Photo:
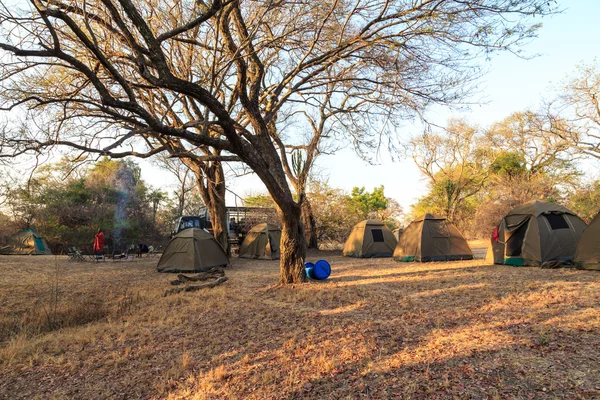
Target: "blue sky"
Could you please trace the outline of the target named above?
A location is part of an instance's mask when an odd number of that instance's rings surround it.
[[[600,13],[600,1],[596,0],[559,1],[564,13],[540,20],[543,24],[536,39],[523,48],[528,55],[539,55],[532,59],[522,59],[508,53],[499,54],[483,65],[488,71],[480,83],[477,98],[483,98],[485,103],[472,106],[470,110],[459,115],[477,124],[484,126],[503,119],[513,112],[537,107],[543,97],[552,98],[552,86],[559,88],[569,75],[573,74],[577,65],[594,63],[600,59],[600,25],[597,20]],[[331,186],[349,190],[354,186],[364,186],[369,190],[378,185],[384,185],[386,195],[395,199],[408,211],[409,205],[426,191],[426,182],[410,159],[392,163],[388,154],[382,154],[378,165],[370,165],[356,157],[349,148],[331,156],[322,157],[317,164],[319,175],[327,177]],[[240,195],[252,192],[266,191],[259,179],[253,176],[247,176],[242,178],[230,179],[228,183],[229,188]],[[163,186],[171,180],[169,175],[144,162],[142,166],[144,178],[154,186]],[[438,124],[443,124],[453,114],[446,109],[437,108],[429,110],[428,117]],[[420,132],[419,126],[406,125],[397,132],[403,140],[408,140],[411,136]],[[233,205],[233,195],[227,201]]]

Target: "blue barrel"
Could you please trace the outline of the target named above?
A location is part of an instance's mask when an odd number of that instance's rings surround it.
[[[306,275],[310,278],[313,273],[312,271],[315,265],[314,263],[310,262],[305,262],[304,264]]]
[[[308,277],[312,279],[319,280],[323,280],[329,277],[331,272],[331,268],[328,262],[324,260],[318,260],[315,264],[309,263],[305,263],[306,272]],[[311,265],[307,267],[307,264],[311,264]]]

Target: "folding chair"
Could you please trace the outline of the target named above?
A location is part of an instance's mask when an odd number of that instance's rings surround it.
[[[70,256],[69,261],[78,261],[85,262],[86,260],[86,255],[85,255],[78,249],[74,247],[73,248],[69,248],[67,254]]]
[[[87,256],[92,261],[96,262],[105,261],[105,257],[104,254],[91,254]]]
[[[69,258],[68,261],[76,261],[78,257],[76,252],[75,252],[74,248],[69,247],[66,249],[66,253]]]

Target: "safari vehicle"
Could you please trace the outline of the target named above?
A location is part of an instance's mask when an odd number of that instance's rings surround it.
[[[206,224],[204,224],[199,216],[181,216],[174,222],[174,228],[171,233],[171,237],[172,236],[185,229],[190,228],[206,228]]]
[[[248,207],[234,206],[232,207],[226,207],[227,218],[228,224],[227,223],[228,232],[230,237],[236,237],[239,232],[245,233],[255,225],[257,224],[266,222],[274,224],[279,224],[279,219],[274,209],[265,207]],[[206,207],[202,207],[199,212],[199,216],[201,227],[210,230],[212,227],[210,215]]]
[[[227,225],[229,240],[232,245],[237,245],[254,225],[267,222],[272,224],[279,225],[279,218],[273,208],[259,207],[236,207],[226,207],[227,215]],[[181,216],[175,221],[172,235],[188,228],[198,228],[205,229],[212,234],[212,225],[210,215],[207,207],[201,207],[197,216]]]

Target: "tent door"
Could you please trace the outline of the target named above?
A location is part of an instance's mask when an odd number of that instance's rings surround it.
[[[40,253],[45,253],[46,249],[41,238],[34,237],[35,249],[37,251],[42,252]]]
[[[523,241],[525,237],[529,223],[522,223],[516,230],[512,232],[510,237],[506,240],[505,247],[505,253],[506,257],[517,257],[521,256],[523,244]]]

